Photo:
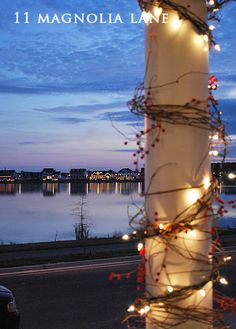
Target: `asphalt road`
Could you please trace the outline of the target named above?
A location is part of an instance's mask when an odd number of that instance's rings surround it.
[[[136,293],[135,274],[133,279],[124,279],[120,281],[109,281],[108,277],[111,271],[124,272],[137,269],[135,262],[128,265],[124,264],[100,266],[101,261],[89,262],[90,266],[88,270],[88,262],[79,262],[86,266],[77,268],[74,264],[65,265],[70,267],[69,271],[65,268],[55,270],[51,267],[51,271],[43,270],[42,267],[31,267],[29,273],[14,273],[6,275],[1,274],[0,279],[1,284],[6,286],[13,290],[21,313],[22,323],[21,329],[121,329],[127,327],[120,324],[124,316],[124,311],[131,302],[135,299]],[[7,269],[8,274],[13,269]]]
[[[108,277],[111,271],[125,272],[137,269],[137,262],[135,257],[128,257],[128,258],[109,260],[87,261],[54,266],[50,265],[45,268],[42,266],[38,266],[16,269],[0,269],[0,282],[14,291],[22,318],[22,324],[21,329],[124,329],[127,327],[121,324],[125,310],[135,298],[136,294],[136,288],[135,275],[129,280],[124,279],[120,281],[109,281]],[[236,297],[236,256],[233,252],[231,263],[227,266],[223,272],[230,284],[221,290],[232,297]],[[231,329],[236,329],[236,316],[229,315],[227,317],[232,326]]]

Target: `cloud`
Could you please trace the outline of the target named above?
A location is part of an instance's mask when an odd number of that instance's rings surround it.
[[[84,123],[90,121],[87,119],[78,118],[72,117],[63,117],[61,118],[57,118],[52,120],[56,120],[62,123],[71,124],[75,124]]]
[[[124,153],[122,152],[126,153],[133,153],[137,151],[136,149],[115,149],[113,150],[109,150],[112,152]]]
[[[112,112],[108,112],[101,114],[97,116],[100,120],[110,120],[116,122],[137,122],[137,120],[141,122],[142,120],[141,116],[140,118],[139,118],[127,110],[127,111]]]
[[[50,108],[36,108],[33,110],[45,113],[47,112],[54,113],[76,112],[79,113],[88,113],[106,110],[107,109],[114,109],[122,107],[126,107],[125,106],[124,102],[113,102],[115,103],[101,104],[82,105],[72,106],[61,106]]]

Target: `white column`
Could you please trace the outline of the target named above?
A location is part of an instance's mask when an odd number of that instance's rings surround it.
[[[201,198],[209,187],[209,182],[211,178],[209,152],[209,131],[188,125],[160,122],[162,128],[155,128],[146,135],[145,148],[148,152],[145,167],[145,187],[146,191],[145,206],[148,220],[156,227],[160,224],[173,224],[176,217],[184,211],[182,218],[193,215],[200,205],[196,201]],[[148,104],[163,105],[183,105],[195,99],[203,103],[195,104],[199,109],[207,109],[206,102],[208,98],[208,44],[189,21],[184,19],[179,20],[178,12],[164,8],[164,12],[169,14],[168,23],[164,24],[155,22],[146,26],[146,75],[145,82],[146,94],[150,88]],[[185,287],[196,285],[209,279],[212,267],[208,264],[208,254],[211,245],[210,220],[199,219],[208,215],[206,211],[199,214],[191,224],[194,228],[179,233],[167,239],[167,243],[160,237],[148,238],[145,243],[146,251],[146,285],[147,297],[169,296]],[[169,328],[168,324],[177,329],[209,329],[212,325],[201,322],[204,316],[186,320],[182,312],[174,309],[175,315],[171,315],[171,308],[167,313],[165,302],[151,305],[151,311],[147,317],[146,324],[146,329]],[[202,289],[193,290],[189,296],[180,301],[173,299],[171,303],[182,308],[193,307],[208,314],[212,308],[212,284],[210,280]],[[175,2],[189,8],[206,22],[207,16],[206,0],[175,0]],[[156,122],[146,117],[145,122],[145,130],[150,129]],[[168,84],[178,79],[178,83]],[[173,191],[168,193],[159,192]]]

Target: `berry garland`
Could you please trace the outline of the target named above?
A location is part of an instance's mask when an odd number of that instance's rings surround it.
[[[214,310],[193,305],[186,308],[180,306],[179,302],[199,293],[204,299],[207,293],[204,287],[211,282],[217,282],[223,285],[228,284],[227,280],[220,275],[222,265],[228,262],[232,258],[225,254],[219,240],[217,220],[228,211],[228,207],[235,208],[236,201],[232,200],[225,204],[223,200],[219,198],[217,193],[218,183],[213,177],[212,180],[199,186],[191,186],[191,189],[205,189],[203,195],[195,202],[180,213],[168,225],[160,221],[158,212],[153,213],[153,218],[148,218],[144,207],[138,209],[137,213],[129,218],[131,227],[134,231],[131,236],[125,235],[124,240],[142,238],[144,240],[138,243],[138,250],[142,260],[138,269],[137,279],[138,285],[137,289],[140,293],[135,302],[128,308],[126,317],[123,321],[127,322],[128,328],[142,328],[147,320],[161,329],[171,329],[190,320],[220,329],[228,328],[223,319],[223,310],[236,311],[236,300],[225,296],[214,288],[214,300],[220,307]],[[183,105],[155,104],[152,100],[152,92],[165,86],[177,83],[186,76],[192,74],[208,74],[199,72],[188,72],[165,85],[145,88],[143,83],[137,87],[133,98],[128,104],[130,111],[137,115],[147,117],[153,122],[151,128],[139,131],[136,135],[137,152],[133,154],[135,158],[134,164],[138,167],[139,161],[145,158],[159,142],[165,131],[163,122],[175,125],[186,125],[210,131],[210,146],[209,153],[214,156],[222,156],[222,162],[225,158],[228,142],[224,123],[221,118],[221,113],[218,108],[218,102],[211,93],[218,88],[218,82],[215,76],[210,75],[208,84],[209,96],[205,101],[194,99]],[[169,276],[166,260],[169,251],[180,255],[188,261],[198,262],[204,265],[205,274],[198,284],[187,286],[188,287],[166,285],[166,293],[156,297],[145,289],[145,270],[146,266],[152,267],[152,260],[148,259],[149,265],[145,257],[145,239],[151,237],[154,245],[161,246],[164,250],[155,279],[157,285],[164,285],[159,281],[162,274]],[[141,10],[147,12],[151,11],[154,6],[170,9],[178,12],[180,18],[191,22],[199,34],[208,36],[210,49],[213,45],[217,51],[221,49],[213,39],[212,33],[213,27],[207,24],[190,10],[190,7],[184,7],[170,0],[138,0]],[[175,239],[186,240],[194,238],[197,243],[207,241],[212,242],[208,255],[190,251],[186,254],[183,249],[175,244]],[[206,0],[209,20],[219,20],[219,10],[227,3],[234,0]],[[150,186],[145,191],[145,196],[174,193],[188,189],[186,187],[173,190],[154,192],[150,193]],[[144,137],[151,132],[154,139],[150,149],[146,149],[143,143]],[[203,230],[202,226],[213,219],[215,224],[213,228]],[[151,317],[154,310],[164,315],[157,318]],[[194,235],[195,231],[202,233],[203,239],[197,239]],[[154,176],[158,175],[161,168],[157,168],[151,180],[150,185]],[[167,322],[164,314],[168,314],[173,322]],[[123,277],[113,273],[110,277],[120,279]],[[134,273],[123,274],[127,279]]]

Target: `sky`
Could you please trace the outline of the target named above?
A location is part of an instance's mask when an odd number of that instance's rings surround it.
[[[53,167],[60,170],[68,170],[72,168],[103,169],[120,169],[124,167],[132,167],[132,154],[134,145],[124,146],[124,137],[119,131],[129,136],[135,132],[135,127],[142,126],[142,120],[130,114],[126,104],[132,97],[136,85],[143,80],[144,62],[144,24],[131,24],[129,17],[132,12],[138,18],[141,13],[136,0],[10,0],[0,0],[0,33],[1,37],[0,60],[1,65],[0,78],[0,169],[6,168],[19,170],[41,170],[45,167]],[[227,159],[236,162],[236,39],[233,32],[236,25],[236,3],[230,3],[222,12],[222,19],[215,32],[215,37],[221,45],[222,51],[211,56],[210,73],[215,74],[219,80],[220,87],[216,94],[227,125],[227,129],[232,141]],[[39,13],[43,15],[49,14],[50,20],[56,12],[59,18],[63,13],[97,13],[103,13],[104,19],[108,19],[108,13],[112,13],[113,20],[119,14],[124,24],[90,24],[86,23],[68,24],[37,24]],[[24,12],[28,12],[29,24],[24,24]],[[15,24],[16,12],[18,12],[20,24]]]

